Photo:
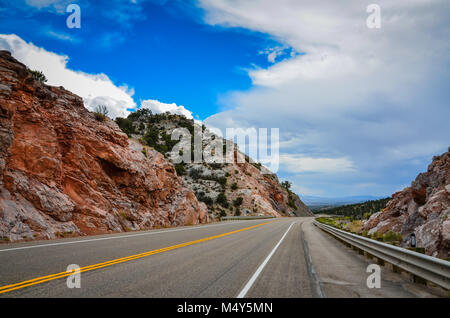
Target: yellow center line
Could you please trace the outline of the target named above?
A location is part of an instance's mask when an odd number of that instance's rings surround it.
[[[159,249],[137,254],[104,262],[83,267],[76,271],[62,272],[54,274],[43,276],[17,283],[3,286],[0,287],[0,294],[42,283],[53,280],[69,276],[75,274],[89,271],[110,266],[113,265],[134,260],[148,256],[188,246],[215,239],[227,236],[262,226],[273,222],[275,221],[271,221],[237,230],[217,235],[175,245]]]

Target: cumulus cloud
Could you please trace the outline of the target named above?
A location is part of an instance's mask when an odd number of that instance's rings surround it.
[[[73,1],[69,0],[25,0],[26,4],[30,6],[40,10],[45,8],[53,10],[56,13],[62,14],[65,13],[66,7]]]
[[[450,115],[448,86],[450,81],[447,72],[450,62],[450,42],[442,40],[450,37],[450,4],[445,0],[415,1],[394,1],[380,0],[382,29],[369,29],[366,24],[367,17],[366,6],[358,0],[338,1],[257,0],[253,1],[200,0],[199,4],[205,11],[205,22],[212,25],[242,28],[265,33],[278,40],[281,47],[289,47],[298,54],[279,61],[274,56],[270,57],[275,63],[267,68],[255,68],[248,72],[254,87],[248,91],[232,93],[222,100],[225,111],[206,119],[207,124],[218,127],[280,127],[280,152],[289,154],[291,158],[303,158],[303,166],[310,165],[321,168],[329,163],[336,168],[343,166],[347,173],[337,175],[332,171],[322,169],[312,178],[309,171],[296,167],[295,160],[288,160],[283,172],[288,179],[290,175],[298,187],[304,186],[310,189],[326,189],[327,195],[390,194],[414,178],[417,173],[425,169],[432,156],[447,150],[450,127],[447,122]],[[323,158],[346,158],[332,161]],[[358,184],[374,185],[358,188]]]
[[[323,172],[330,173],[354,171],[354,166],[352,162],[346,158],[318,158],[306,157],[302,155],[294,154],[280,154],[280,160],[281,166],[285,166],[285,169],[293,173],[312,172]]]
[[[154,113],[158,113],[156,114],[162,113],[169,112],[173,114],[183,115],[187,118],[189,119],[193,119],[192,112],[188,110],[183,106],[181,105],[179,106],[174,103],[169,104],[160,102],[156,100],[145,100],[141,102],[141,108],[149,109],[150,110]]]
[[[289,48],[285,47],[275,46],[277,47],[269,48],[260,51],[259,54],[263,54],[267,55],[267,58],[270,63],[275,63],[277,59],[285,54],[285,50]],[[292,51],[290,56],[294,56],[296,52]]]
[[[62,86],[83,98],[86,107],[93,111],[97,105],[101,104],[107,107],[112,118],[119,117],[126,117],[129,113],[128,108],[135,108],[136,105],[133,99],[134,91],[125,85],[118,86],[109,79],[107,75],[103,74],[90,74],[80,71],[71,70],[67,66],[69,58],[68,56],[57,54],[36,46],[30,42],[29,44],[16,35],[10,35],[0,34],[0,49],[6,50],[10,51],[15,58],[28,66],[29,68],[42,71],[46,76],[48,80],[47,84],[57,86]]]

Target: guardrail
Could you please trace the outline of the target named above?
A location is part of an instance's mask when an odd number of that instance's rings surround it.
[[[450,262],[437,258],[415,252],[402,248],[381,242],[341,230],[331,226],[315,221],[314,225],[343,241],[393,265],[444,288],[450,291]]]
[[[236,220],[246,220],[261,219],[265,219],[276,218],[273,216],[227,216],[225,217],[221,217],[221,221]]]

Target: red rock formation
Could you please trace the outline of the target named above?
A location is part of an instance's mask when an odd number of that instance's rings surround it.
[[[440,156],[433,157],[433,161],[429,166],[427,172],[419,174],[411,186],[401,191],[394,194],[391,201],[389,201],[384,211],[374,214],[369,220],[365,222],[364,228],[371,234],[374,232],[384,233],[391,230],[400,233],[404,236],[403,246],[410,246],[409,235],[415,233],[417,240],[417,246],[424,247],[428,255],[436,256],[448,259],[450,250],[450,148],[449,151]]]
[[[265,215],[277,217],[292,216],[314,216],[309,209],[294,192],[286,189],[281,185],[276,174],[270,171],[262,165],[258,164],[245,154],[238,150],[237,145],[233,145],[234,151],[228,155],[234,159],[219,163],[215,163],[204,161],[200,163],[185,162],[178,167],[181,174],[186,184],[197,193],[199,199],[207,203],[211,219],[219,219],[224,216],[240,215],[245,216]],[[171,136],[175,128],[186,127],[193,131],[197,125],[197,131],[202,131],[202,148],[205,153],[214,151],[215,140],[222,138],[222,147],[229,142],[205,128],[205,129],[183,116],[171,114],[152,114],[142,110],[132,114],[126,119],[129,123],[123,127],[125,131],[134,132],[129,134],[136,140],[144,139],[149,127],[160,136],[159,140],[149,143],[160,149],[167,149],[166,154],[168,159],[172,160],[172,145],[166,143],[166,136]],[[189,148],[194,146],[190,138],[186,141],[179,141]],[[179,151],[175,151],[174,159],[178,158]],[[225,149],[231,149],[230,144]],[[134,128],[130,130],[130,123]],[[221,198],[218,203],[219,194]],[[173,163],[178,163],[175,159]]]
[[[209,221],[205,204],[198,202],[194,194],[176,174],[173,166],[160,153],[148,149],[146,157],[142,152],[142,145],[127,138],[112,120],[106,119],[105,123],[96,120],[94,114],[84,108],[82,99],[61,87],[50,87],[34,80],[24,65],[18,62],[6,51],[0,51],[0,237],[12,241],[36,238],[50,239],[60,235],[80,235],[148,229],[164,226],[201,223]]]

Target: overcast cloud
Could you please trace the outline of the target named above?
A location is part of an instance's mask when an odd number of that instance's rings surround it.
[[[332,1],[263,0],[243,1],[221,0],[200,0],[199,4],[205,11],[205,23],[227,27],[240,27],[269,34],[283,45],[290,47],[299,54],[279,61],[266,69],[256,68],[248,71],[254,85],[250,91],[231,93],[222,99],[224,112],[212,116],[205,121],[214,127],[280,127],[281,175],[293,181],[295,189],[309,194],[328,195],[389,194],[408,184],[418,172],[425,169],[432,156],[445,151],[450,144],[450,112],[448,87],[450,20],[449,2],[440,0],[414,1],[377,1],[381,8],[382,29],[369,29],[366,25],[368,1]]]

